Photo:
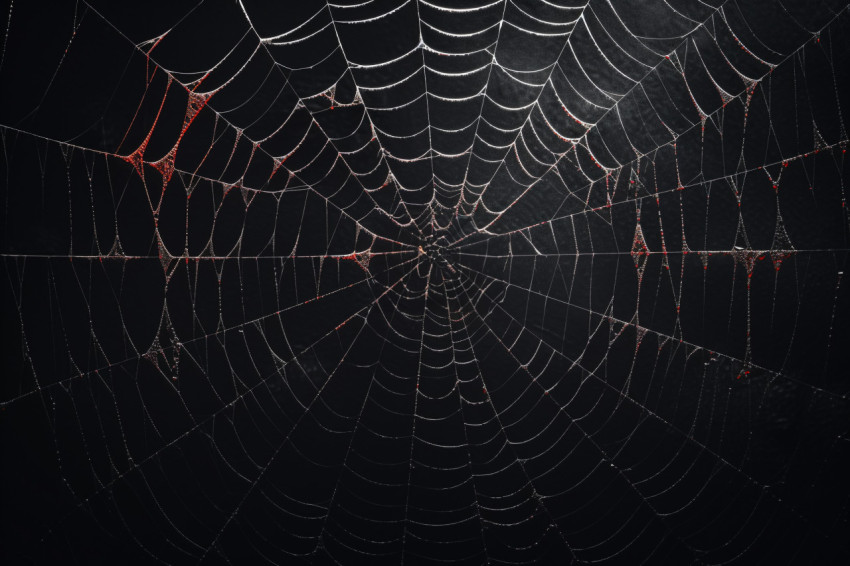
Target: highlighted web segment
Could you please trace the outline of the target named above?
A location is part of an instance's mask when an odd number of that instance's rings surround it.
[[[0,407],[10,432],[5,466],[19,479],[2,530],[15,557],[51,563],[65,556],[176,564],[309,563],[838,563],[848,560],[848,366],[844,352],[850,336],[847,197],[850,12],[844,3],[646,2],[638,9],[624,3],[503,1],[451,3],[401,0],[276,6],[251,2],[159,6],[128,12],[107,2],[81,2],[46,15],[28,3],[10,5],[0,59],[0,143],[2,147],[4,331],[7,347]]]

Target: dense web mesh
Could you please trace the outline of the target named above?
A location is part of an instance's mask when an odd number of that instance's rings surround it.
[[[850,558],[848,519],[850,294],[848,290],[847,117],[850,100],[850,13],[846,1],[356,0],[350,3],[230,1],[124,3],[82,0],[49,7],[19,0],[5,10],[0,69],[4,366],[2,384],[5,549],[12,562],[104,559],[175,564],[410,563],[526,564],[612,561],[625,564],[844,563]]]

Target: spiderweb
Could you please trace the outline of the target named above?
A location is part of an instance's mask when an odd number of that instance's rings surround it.
[[[850,13],[846,2],[403,0],[342,3],[150,2],[130,7],[86,0],[49,9],[19,1],[7,10],[0,62],[0,135],[3,187],[4,469],[11,505],[3,507],[3,535],[13,560],[90,562],[94,557],[162,563],[570,563],[839,563],[848,559],[848,309],[847,116]]]

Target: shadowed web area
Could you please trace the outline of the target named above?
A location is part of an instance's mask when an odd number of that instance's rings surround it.
[[[15,0],[0,15],[0,185],[2,192],[3,375],[0,387],[3,474],[2,555],[6,564],[570,564],[850,564],[850,361],[848,134],[850,107],[850,10],[846,1],[758,0],[426,0],[39,2]]]

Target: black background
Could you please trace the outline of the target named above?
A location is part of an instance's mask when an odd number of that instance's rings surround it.
[[[615,3],[616,14],[657,53],[629,41],[605,3],[592,1],[585,18],[606,49],[619,39],[646,69],[621,54],[612,65],[640,79],[640,91],[606,65],[578,26],[570,42],[583,67],[570,66],[562,37],[525,37],[504,23],[496,58],[514,72],[447,76],[491,62],[492,52],[467,59],[415,52],[417,29],[436,51],[472,51],[490,43],[484,39],[448,40],[418,21],[461,34],[503,20],[538,26],[515,9],[555,18],[545,5],[522,2],[458,16],[410,1],[321,11],[322,3],[245,3],[253,29],[237,3],[15,3],[10,10],[0,69],[3,210],[2,551],[5,563],[323,563],[536,562],[840,564],[848,560],[848,300],[847,135],[850,41],[846,2],[729,2],[715,15],[714,7],[688,3]],[[592,109],[620,97],[561,101],[594,126],[576,149],[550,135],[543,117],[569,136],[584,133],[545,89],[538,109],[515,116],[471,96],[484,87],[490,99],[519,106],[535,99],[541,85],[558,53],[566,73],[626,95],[614,114]],[[180,139],[174,174],[166,184],[151,163],[168,153],[180,135],[192,81],[204,78],[197,92],[216,91]],[[311,39],[286,48],[256,41],[294,28],[314,15]],[[462,204],[454,216],[451,183],[476,187],[493,177],[479,207]],[[740,69],[765,78],[751,91],[709,45],[712,33]],[[475,132],[421,134],[423,126],[457,129],[479,115],[488,121]],[[140,176],[126,159],[151,131]],[[557,176],[534,162],[565,151]],[[423,63],[442,70],[381,91],[415,72]],[[471,145],[473,155],[415,159],[430,147],[454,156]],[[513,141],[521,124],[525,145],[515,153],[493,149]],[[334,505],[321,542],[317,520],[333,496]],[[794,254],[777,239],[777,207]],[[650,254],[633,253],[638,222]],[[735,96],[726,106],[706,71]],[[628,161],[608,182],[591,157],[612,170]],[[688,42],[695,21],[710,22]],[[290,155],[276,173],[272,156]],[[710,114],[702,129],[697,104]],[[400,159],[380,159],[380,147]]]

